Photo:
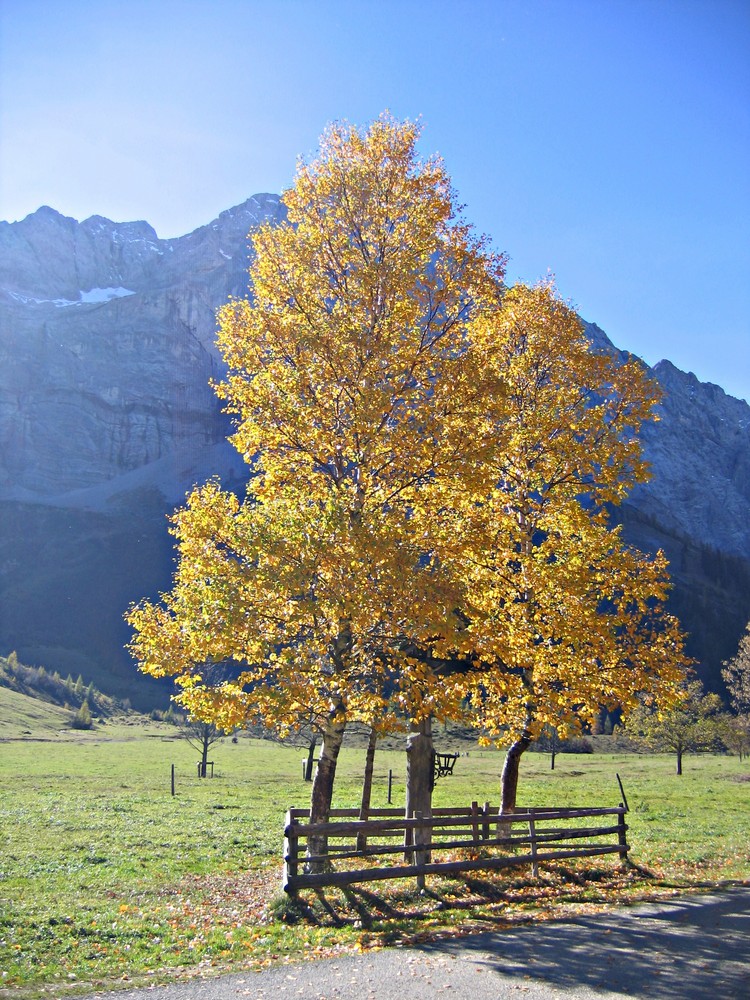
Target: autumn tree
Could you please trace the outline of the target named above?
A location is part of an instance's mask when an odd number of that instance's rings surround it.
[[[294,185],[283,197],[288,219],[277,227],[263,226],[252,236],[251,298],[231,301],[219,313],[219,343],[229,374],[217,390],[237,422],[233,443],[255,472],[242,501],[211,483],[194,491],[172,521],[179,556],[173,586],[158,602],[145,602],[128,613],[136,634],[131,647],[143,671],[177,676],[182,702],[194,714],[228,728],[256,715],[283,730],[312,715],[323,739],[310,802],[313,822],[328,815],[338,753],[348,719],[370,724],[383,715],[390,700],[417,727],[433,714],[454,712],[463,692],[450,678],[441,681],[420,651],[454,644],[459,599],[454,579],[444,572],[417,529],[435,517],[443,501],[442,489],[456,462],[480,457],[495,429],[478,423],[484,387],[467,349],[469,320],[496,300],[503,267],[460,218],[447,174],[438,159],[420,160],[416,151],[419,128],[383,116],[364,131],[339,123],[324,133],[318,158],[299,165]],[[235,678],[218,685],[206,684],[198,665],[209,659],[231,659],[239,666]]]
[[[93,728],[93,721],[87,700],[83,702],[76,712],[71,715],[70,724],[72,728],[79,730],[89,730]]]
[[[750,622],[749,622],[739,644],[737,652],[733,658],[723,662],[722,676],[727,687],[732,707],[739,716],[750,716]]]
[[[407,803],[422,811],[426,785],[413,777],[431,771],[431,719],[459,715],[470,695],[477,722],[499,738],[512,738],[503,778],[503,808],[514,808],[520,756],[546,723],[571,730],[604,707],[633,705],[640,690],[654,689],[667,704],[681,676],[682,648],[678,624],[665,612],[666,562],[630,550],[608,520],[607,509],[646,475],[636,436],[657,398],[639,363],[591,350],[576,316],[548,287],[505,289],[502,264],[462,221],[442,163],[416,157],[417,127],[382,116],[365,131],[337,124],[323,136],[319,158],[298,168],[294,187],[284,195],[288,220],[253,235],[252,298],[232,301],[220,311],[219,342],[229,373],[217,390],[237,422],[233,442],[254,471],[244,501],[210,483],[194,491],[172,521],[179,556],[173,586],[161,599],[130,609],[134,655],[147,673],[176,675],[182,702],[195,715],[227,729],[256,717],[283,731],[311,717],[323,740],[310,803],[313,822],[328,816],[338,755],[347,721],[377,724],[393,707],[410,725]],[[201,663],[230,659],[237,667],[232,678],[216,685],[201,674]]]
[[[619,528],[611,526],[609,512],[646,473],[637,434],[643,422],[652,416],[658,393],[638,360],[593,349],[575,312],[562,302],[548,283],[532,288],[519,285],[507,291],[499,308],[476,315],[469,334],[487,380],[496,387],[485,417],[495,427],[495,443],[471,475],[459,465],[451,510],[444,512],[437,545],[442,559],[462,581],[463,648],[475,661],[473,702],[478,724],[509,747],[502,775],[502,811],[515,809],[520,756],[548,725],[563,737],[594,721],[601,708],[632,707],[643,689],[654,692],[666,705],[675,697],[685,661],[678,622],[664,610],[668,586],[665,556],[648,557],[626,546]]]
[[[724,722],[723,742],[730,751],[738,753],[740,760],[750,752],[750,621],[741,639],[735,656],[723,663],[722,675],[729,694],[731,706],[736,715],[727,717]]]
[[[665,710],[660,710],[651,700],[643,699],[627,718],[624,727],[624,732],[635,745],[657,752],[674,752],[676,759],[676,773],[681,776],[684,753],[714,750],[720,744],[722,735],[721,700],[716,694],[705,693],[700,680],[693,680],[686,683],[682,689],[680,701]]]
[[[740,761],[750,753],[750,715],[732,715],[726,712],[721,720],[720,734],[722,743],[732,753],[736,753],[739,757]]]

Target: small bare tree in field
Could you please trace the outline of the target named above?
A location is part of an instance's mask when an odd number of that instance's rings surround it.
[[[178,721],[177,725],[181,735],[200,755],[200,760],[198,766],[198,776],[204,779],[207,775],[208,754],[211,747],[226,734],[213,723],[191,718],[188,716]]]

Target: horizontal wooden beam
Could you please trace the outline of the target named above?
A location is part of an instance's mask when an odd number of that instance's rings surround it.
[[[504,847],[515,848],[543,843],[554,843],[561,841],[583,839],[618,834],[621,827],[616,826],[593,828],[563,829],[538,833],[534,836],[514,837],[503,837],[475,840],[434,840],[418,845],[409,845],[412,850],[420,849],[428,851],[463,849],[470,851],[492,847]],[[353,859],[403,853],[404,843],[385,845],[369,846],[363,850],[345,849],[330,851],[324,855],[310,855],[298,856],[306,863]],[[294,860],[291,856],[285,855],[284,861]]]
[[[336,886],[365,882],[414,877],[419,875],[456,873],[464,871],[489,870],[521,865],[568,859],[576,857],[592,857],[621,852],[623,845],[603,845],[589,848],[578,847],[572,850],[562,850],[499,858],[468,859],[460,861],[362,869],[346,871],[302,874],[286,877],[283,887],[286,892],[293,892],[301,888]],[[624,845],[625,850],[629,850],[629,845]]]
[[[532,817],[536,822],[548,822],[554,819],[568,819],[621,814],[625,811],[620,806],[606,809],[576,810],[548,812],[541,815],[529,813],[497,814],[487,814],[483,812],[473,815],[432,815],[419,818],[402,816],[398,818],[339,821],[312,824],[293,821],[293,829],[285,829],[285,835],[292,835],[298,838],[304,838],[310,835],[345,836],[360,834],[375,835],[428,826],[435,828],[468,827],[481,818],[484,823],[501,824],[527,824]]]

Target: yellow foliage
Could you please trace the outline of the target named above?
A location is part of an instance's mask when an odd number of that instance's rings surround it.
[[[462,577],[467,624],[463,648],[477,657],[472,704],[486,728],[508,740],[527,732],[535,737],[546,724],[562,732],[593,720],[600,706],[633,705],[640,691],[655,689],[666,703],[674,698],[686,664],[678,622],[664,610],[668,587],[667,564],[662,552],[650,558],[624,545],[619,528],[610,526],[606,505],[616,504],[647,474],[637,435],[644,420],[651,419],[658,395],[639,361],[594,352],[575,313],[559,299],[550,284],[530,288],[520,285],[506,292],[501,308],[477,317],[469,333],[485,378],[497,380],[494,413],[497,445],[473,474],[460,468],[434,551]]]
[[[194,491],[172,520],[179,561],[171,591],[131,609],[132,651],[146,673],[177,676],[184,705],[226,729],[256,717],[283,729],[305,720],[357,719],[383,728],[399,712],[412,721],[460,715],[470,698],[478,718],[493,732],[571,725],[655,685],[666,700],[684,665],[679,627],[664,611],[666,563],[628,550],[604,511],[645,475],[637,434],[657,398],[639,363],[591,351],[577,318],[549,286],[504,288],[502,256],[493,255],[458,215],[448,176],[439,160],[420,161],[416,154],[418,127],[383,116],[363,132],[339,123],[323,136],[319,158],[298,168],[294,187],[284,195],[288,221],[253,234],[252,299],[230,301],[220,312],[218,341],[229,373],[217,390],[236,419],[235,445],[254,471],[242,502],[212,482]],[[222,661],[235,663],[236,679],[215,685],[200,680],[201,664]],[[448,670],[444,661],[459,654],[474,667]]]
[[[497,300],[504,259],[491,254],[459,218],[447,175],[438,159],[420,162],[415,151],[419,128],[383,117],[362,134],[347,125],[333,126],[323,138],[319,159],[299,168],[294,187],[283,195],[289,218],[282,226],[263,226],[253,237],[252,300],[232,301],[219,312],[219,343],[230,372],[218,391],[238,420],[234,443],[256,472],[243,503],[223,493],[215,482],[195,491],[173,521],[179,560],[173,588],[158,605],[143,604],[129,613],[135,633],[132,649],[144,671],[185,676],[208,660],[231,660],[245,669],[241,682],[209,690],[194,682],[183,686],[181,700],[193,711],[236,723],[244,713],[292,726],[301,713],[323,720],[335,713],[382,725],[392,696],[409,716],[456,713],[461,685],[436,683],[433,672],[406,651],[450,636],[459,594],[455,583],[442,573],[413,529],[416,506],[436,510],[437,486],[465,445],[460,425],[452,435],[451,414],[478,398],[465,348],[470,316]]]

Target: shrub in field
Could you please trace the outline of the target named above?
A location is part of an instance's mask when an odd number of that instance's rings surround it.
[[[72,728],[80,730],[89,730],[93,728],[93,722],[88,704],[85,700],[78,710],[72,715],[70,724]]]

